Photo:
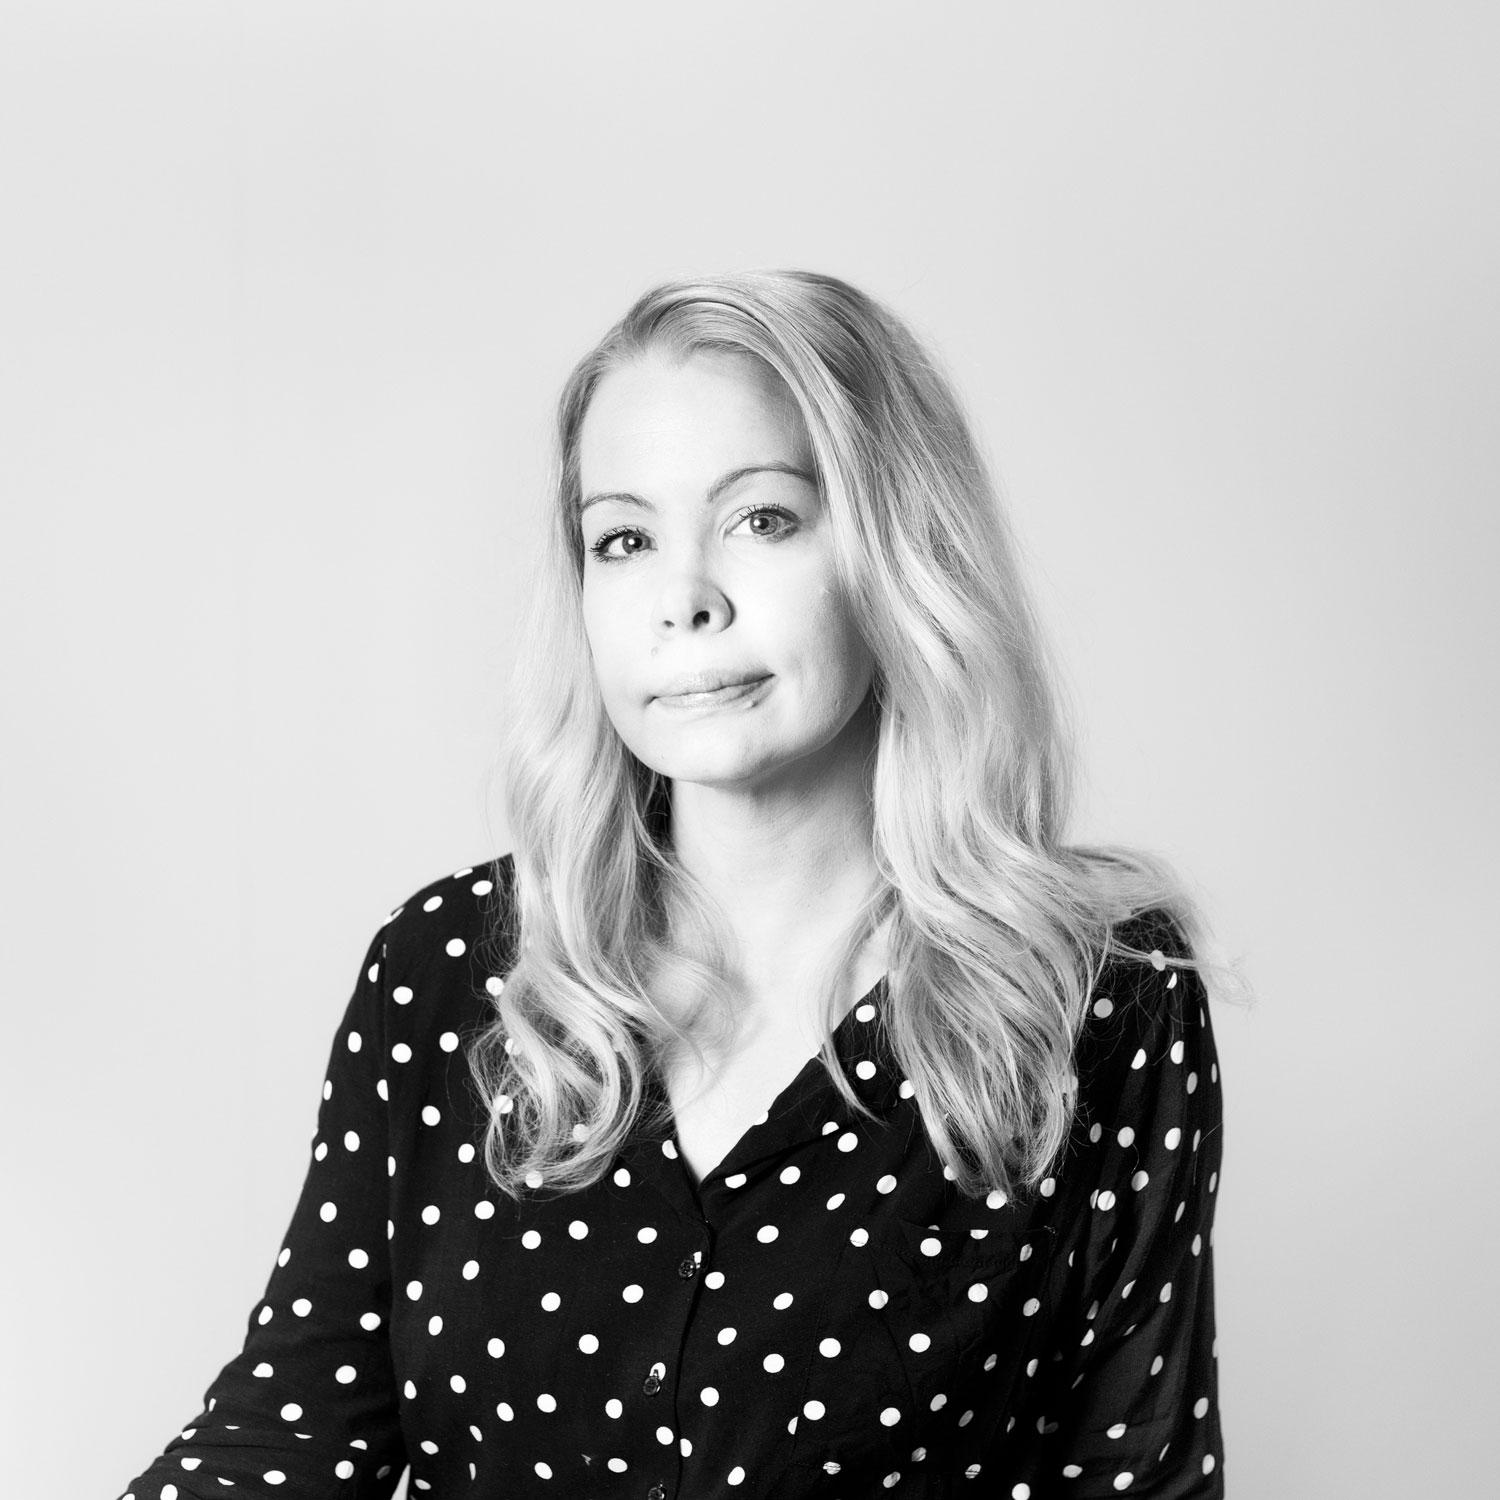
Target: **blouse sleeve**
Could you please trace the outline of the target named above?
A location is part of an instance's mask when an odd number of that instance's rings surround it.
[[[1072,1351],[1056,1451],[1069,1497],[1133,1496],[1172,1500],[1223,1495],[1222,1450],[1218,1408],[1212,1252],[1212,1226],[1222,1147],[1222,1112],[1217,1060],[1204,987],[1194,970],[1172,966],[1166,955],[1186,952],[1173,925],[1157,926],[1152,965],[1132,965],[1106,1005],[1095,1003],[1094,1015],[1108,1014],[1092,1064],[1096,1085],[1087,1122],[1092,1178],[1083,1315]]]
[[[126,1488],[125,1500],[203,1500],[224,1495],[316,1500],[386,1500],[406,1466],[387,1331],[391,1298],[387,1244],[387,1089],[382,1074],[386,1054],[380,974],[384,953],[383,928],[371,944],[333,1044],[307,1176],[263,1298],[251,1312],[243,1348],[207,1388],[202,1409],[149,1467]]]

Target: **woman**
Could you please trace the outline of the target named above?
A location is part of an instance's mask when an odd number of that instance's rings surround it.
[[[304,1193],[242,1351],[214,1381],[200,1414],[127,1493],[143,1500],[221,1495],[387,1496],[408,1463],[413,1494],[628,1496],[1220,1495],[1210,1232],[1220,1150],[1221,1098],[1192,905],[1165,870],[1143,856],[1064,843],[1069,779],[1045,658],[983,465],[947,383],[896,317],[829,276],[769,272],[666,285],[646,294],[576,369],[562,394],[556,501],[515,696],[506,779],[514,852],[421,889],[375,935],[335,1042]]]

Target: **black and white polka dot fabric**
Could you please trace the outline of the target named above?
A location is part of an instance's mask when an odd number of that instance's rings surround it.
[[[1139,917],[1127,936],[1159,953],[1152,965],[1112,963],[1098,983],[1077,1058],[1082,1104],[1065,1159],[1030,1201],[963,1200],[946,1177],[882,1038],[883,980],[837,1028],[838,1057],[875,1120],[853,1116],[814,1059],[697,1188],[665,1129],[640,1132],[594,1188],[513,1202],[492,1188],[477,1149],[484,1118],[463,1056],[508,968],[487,942],[496,903],[510,900],[510,856],[420,890],[376,934],[334,1045],[305,1187],[242,1351],[211,1384],[203,1409],[125,1493],[137,1500],[204,1500],[208,1497],[387,1497],[409,1463],[411,1495],[709,1500],[713,1497],[1174,1497],[1222,1495],[1210,1235],[1221,1148],[1221,1098],[1209,1014],[1196,976],[1166,964],[1181,938],[1160,913]]]

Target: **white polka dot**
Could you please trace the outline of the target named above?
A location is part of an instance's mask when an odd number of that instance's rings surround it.
[[[497,1337],[491,1337],[487,1344],[487,1351],[491,1357],[498,1358],[503,1357],[505,1350],[505,1345],[503,1340]]]
[[[474,1212],[477,1217],[483,1220],[487,1220],[495,1214],[495,1206],[490,1200],[486,1199],[476,1203]]]
[[[459,1039],[456,1033],[450,1030],[442,1033],[439,1038],[439,1046],[443,1052],[450,1053],[457,1049]]]
[[[737,1189],[744,1186],[748,1180],[746,1173],[734,1173],[724,1179],[726,1188]]]
[[[735,1466],[726,1477],[726,1482],[731,1486],[737,1486],[743,1483],[746,1476],[746,1472],[744,1468],[740,1466]]]
[[[860,1079],[867,1081],[875,1077],[877,1070],[875,1063],[865,1058],[856,1064],[855,1072]]]
[[[623,1404],[616,1398],[611,1398],[605,1404],[606,1414],[613,1419],[617,1419],[621,1417],[623,1413]]]
[[[725,1282],[724,1272],[714,1269],[706,1274],[704,1280],[705,1287],[710,1290],[716,1290],[722,1287]]]
[[[858,1137],[853,1131],[847,1131],[840,1135],[836,1143],[838,1148],[842,1152],[849,1152],[855,1149],[858,1143]]]
[[[552,1478],[552,1468],[544,1461],[539,1461],[534,1464],[534,1471],[539,1477],[545,1480]]]
[[[422,1296],[423,1286],[421,1280],[413,1280],[408,1282],[405,1289],[407,1297],[414,1302]]]
[[[429,1319],[428,1328],[429,1336],[436,1336],[441,1333],[443,1325],[443,1318],[439,1315],[434,1315]]]
[[[862,1247],[868,1242],[869,1236],[868,1231],[862,1227],[857,1227],[851,1233],[849,1237],[849,1242],[856,1247]]]
[[[874,1019],[876,1013],[873,1004],[863,1003],[855,1009],[855,1016],[859,1021],[867,1023]]]
[[[893,1191],[897,1185],[897,1180],[894,1175],[885,1174],[877,1181],[876,1188],[878,1193],[887,1194]]]
[[[323,1222],[332,1222],[336,1217],[338,1212],[337,1207],[332,1201],[322,1203],[319,1212],[320,1217]]]
[[[826,1409],[822,1402],[815,1399],[807,1401],[803,1408],[803,1414],[810,1420],[819,1420],[824,1416]]]
[[[600,1346],[598,1338],[591,1333],[585,1333],[578,1338],[577,1345],[580,1351],[586,1354],[596,1353]]]
[[[1110,997],[1102,997],[1093,1004],[1093,1014],[1100,1019],[1107,1019],[1113,1012],[1115,1007]]]
[[[1064,1466],[1062,1472],[1064,1477],[1071,1478],[1079,1477],[1082,1473],[1082,1469],[1080,1465],[1070,1464]]]
[[[670,1427],[660,1426],[656,1430],[656,1436],[659,1442],[664,1446],[671,1445],[674,1440],[675,1435]]]
[[[341,1479],[347,1479],[353,1477],[355,1470],[355,1465],[349,1460],[345,1459],[339,1461],[334,1470],[335,1476]]]
[[[270,1322],[273,1316],[273,1309],[268,1305],[262,1308],[258,1316],[258,1323],[263,1326]]]
[[[556,1412],[557,1404],[555,1397],[547,1393],[540,1393],[535,1400],[539,1409],[546,1413]]]
[[[548,1291],[540,1300],[540,1305],[543,1310],[550,1312],[555,1311],[560,1307],[561,1301],[560,1295],[554,1291]]]
[[[531,1229],[522,1234],[521,1243],[523,1247],[529,1250],[537,1248],[541,1243],[541,1236],[538,1230]]]
[[[1139,1191],[1145,1188],[1149,1182],[1149,1175],[1145,1170],[1139,1170],[1131,1177],[1131,1185],[1133,1190]]]
[[[1196,1072],[1190,1072],[1187,1079],[1185,1087],[1188,1094],[1194,1093],[1197,1087],[1198,1081],[1198,1076]]]
[[[993,1189],[986,1196],[986,1207],[992,1210],[997,1210],[1005,1206],[1008,1200],[1007,1196],[1001,1189]]]
[[[1113,1440],[1117,1440],[1123,1436],[1127,1430],[1127,1424],[1119,1422],[1110,1426],[1107,1430],[1106,1435]]]
[[[1147,1054],[1143,1048],[1137,1050],[1133,1057],[1130,1065],[1132,1070],[1138,1070],[1144,1066],[1147,1060]]]
[[[504,979],[500,976],[489,976],[485,982],[485,988],[491,995],[497,997],[502,991],[504,987]]]
[[[344,1145],[347,1150],[351,1152],[355,1152],[359,1149],[360,1139],[356,1131],[350,1130],[345,1133],[343,1140]]]
[[[1048,1176],[1039,1186],[1039,1191],[1041,1196],[1049,1198],[1054,1195],[1056,1188],[1056,1183],[1054,1178]]]
[[[496,1411],[497,1416],[502,1420],[508,1422],[512,1421],[514,1417],[514,1413],[512,1407],[506,1402],[503,1401],[497,1404]]]
[[[435,1205],[428,1205],[423,1210],[421,1216],[423,1223],[430,1226],[436,1224],[440,1218],[440,1209]]]
[[[1212,1473],[1216,1465],[1216,1461],[1214,1455],[1210,1453],[1205,1456],[1202,1461],[1202,1471],[1205,1476]]]
[[[895,1091],[904,1099],[910,1099],[912,1095],[916,1093],[918,1087],[908,1078],[901,1079],[901,1087]]]
[[[929,1235],[921,1241],[919,1248],[925,1256],[934,1257],[940,1254],[942,1249],[942,1241]]]
[[[395,987],[392,991],[392,999],[397,1003],[403,1005],[408,1004],[413,997],[413,991],[409,986],[401,985]]]
[[[461,956],[466,950],[466,945],[463,939],[459,938],[449,939],[445,946],[445,950],[449,956],[456,957]]]
[[[819,1345],[819,1352],[824,1356],[830,1358],[836,1357],[841,1351],[841,1345],[838,1339],[831,1337],[822,1339]]]
[[[1110,1211],[1115,1205],[1115,1194],[1107,1189],[1100,1192],[1097,1197],[1097,1206],[1102,1211]]]
[[[404,1064],[410,1060],[412,1053],[410,1046],[404,1042],[398,1042],[391,1048],[391,1056],[396,1063]]]
[[[1200,1419],[1205,1416],[1209,1408],[1209,1402],[1206,1397],[1202,1397],[1194,1404],[1193,1411],[1195,1417]]]
[[[700,1399],[705,1406],[711,1407],[717,1405],[719,1400],[719,1393],[716,1388],[709,1386],[702,1389],[700,1393]]]
[[[569,1236],[576,1240],[581,1240],[586,1237],[589,1231],[588,1225],[584,1221],[575,1220],[570,1222],[568,1228]]]
[[[868,1301],[870,1306],[876,1310],[883,1309],[889,1301],[888,1292],[877,1288],[869,1294]]]
[[[632,1304],[640,1301],[643,1296],[643,1288],[638,1284],[633,1283],[626,1286],[621,1293],[623,1300]]]
[[[658,1231],[652,1226],[644,1226],[637,1233],[637,1238],[640,1243],[645,1244],[650,1244],[654,1242],[658,1236]]]
[[[313,1154],[315,1160],[321,1162],[327,1157],[328,1151],[327,1143],[320,1141],[315,1148]]]
[[[286,1475],[281,1471],[273,1469],[265,1472],[262,1477],[266,1483],[273,1485],[279,1485],[285,1482]]]
[[[465,1377],[456,1374],[451,1377],[449,1382],[450,1388],[455,1393],[461,1394],[467,1389]]]
[[[1031,1492],[1030,1486],[1023,1482],[1014,1486],[1011,1492],[1011,1500],[1030,1500]]]
[[[464,1265],[462,1269],[462,1275],[464,1280],[473,1280],[478,1276],[480,1268],[479,1264],[476,1260],[470,1259]]]
[[[1022,1310],[1024,1316],[1030,1317],[1035,1315],[1040,1307],[1039,1299],[1031,1298],[1024,1303]]]
[[[908,1345],[915,1352],[920,1353],[925,1352],[931,1346],[931,1340],[929,1335],[923,1332],[915,1332],[908,1340]]]
[[[901,1413],[897,1408],[887,1407],[880,1412],[880,1422],[887,1427],[896,1425],[901,1420]]]
[[[968,1289],[967,1294],[969,1300],[976,1303],[984,1302],[988,1296],[988,1286],[981,1282],[972,1284]]]
[[[780,1230],[774,1225],[764,1225],[757,1232],[757,1238],[761,1243],[768,1244],[776,1240]]]
[[[362,1035],[357,1031],[352,1031],[348,1034],[347,1041],[348,1050],[352,1053],[357,1053],[361,1050],[362,1044]]]
[[[1163,1287],[1159,1295],[1159,1301],[1164,1304],[1171,1300],[1172,1292],[1172,1286],[1171,1282],[1167,1282]]]
[[[291,1422],[297,1421],[303,1414],[303,1408],[295,1403],[288,1403],[280,1409],[280,1416],[285,1420]]]
[[[762,1361],[763,1367],[768,1373],[778,1373],[785,1367],[785,1360],[781,1354],[773,1352],[767,1355]]]
[[[361,1315],[360,1326],[367,1331],[374,1331],[380,1327],[381,1321],[380,1315],[372,1311]]]
[[[1184,1056],[1184,1042],[1180,1039],[1173,1043],[1169,1053],[1171,1060],[1174,1064],[1181,1064]]]
[[[845,1200],[845,1194],[841,1192],[834,1195],[827,1201],[826,1208],[830,1211],[835,1210],[842,1205]]]
[[[608,1466],[611,1471],[617,1473],[622,1473],[627,1471],[628,1467],[627,1461],[621,1458],[613,1457],[608,1460]]]
[[[788,1292],[778,1292],[771,1301],[771,1306],[775,1308],[777,1312],[785,1312],[792,1304],[792,1294]]]
[[[787,1186],[799,1181],[801,1174],[800,1168],[794,1165],[788,1165],[779,1175],[779,1180]]]
[[[1113,1487],[1118,1491],[1122,1491],[1130,1487],[1133,1481],[1134,1476],[1131,1472],[1127,1471],[1116,1475],[1113,1481]]]
[[[720,1330],[717,1336],[717,1342],[722,1346],[727,1346],[733,1342],[737,1336],[737,1329],[732,1326],[726,1326]]]

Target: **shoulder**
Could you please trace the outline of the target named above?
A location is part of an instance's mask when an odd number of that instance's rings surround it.
[[[514,961],[514,864],[508,853],[473,866],[466,866],[423,884],[392,909],[374,937],[369,975],[383,1015],[387,1044],[397,1060],[436,1041],[446,1051],[451,1034],[463,1038],[489,1023],[493,995]]]
[[[1104,957],[1089,995],[1076,1049],[1080,1102],[1084,1114],[1114,1113],[1125,1096],[1141,1096],[1166,1085],[1190,1098],[1206,1084],[1216,1093],[1218,1077],[1208,998],[1182,927],[1168,912],[1155,908],[1137,914],[1114,928],[1110,950]],[[1197,1102],[1201,1105],[1210,1097],[1205,1086]]]

